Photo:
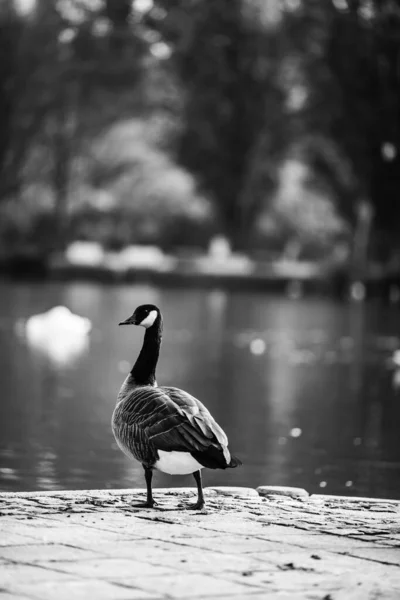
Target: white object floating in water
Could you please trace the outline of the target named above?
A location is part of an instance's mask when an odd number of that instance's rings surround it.
[[[353,481],[349,480],[345,482],[345,486],[348,487],[352,487],[353,485]]]
[[[42,314],[34,315],[27,319],[25,326],[25,335],[26,339],[31,346],[39,350],[57,363],[67,363],[80,354],[88,347],[88,335],[91,331],[92,325],[89,319],[73,314],[66,306],[57,306]]]
[[[396,368],[400,368],[400,350],[395,350],[393,353],[392,357],[392,361]]]
[[[326,481],[322,481],[319,483],[319,487],[323,488],[327,487],[327,483]]]
[[[265,341],[259,338],[255,338],[257,339],[252,340],[250,344],[250,352],[254,355],[261,355],[265,352],[266,348],[266,344]]]
[[[89,319],[73,314],[66,306],[56,306],[45,313],[34,315],[27,319],[25,328],[28,335],[33,336],[54,334],[62,332],[67,332],[71,335],[87,335],[90,331],[92,326]]]
[[[302,429],[300,428],[292,428],[290,432],[290,436],[294,438],[297,438],[301,436],[302,434]]]

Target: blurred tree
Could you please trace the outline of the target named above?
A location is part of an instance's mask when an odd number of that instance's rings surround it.
[[[279,170],[279,184],[267,210],[261,216],[257,225],[257,236],[266,246],[279,252],[281,256],[292,260],[309,259],[333,258],[332,250],[346,242],[349,233],[347,224],[337,212],[329,190],[322,180],[318,180],[316,176],[310,177],[310,167],[294,156],[284,161]]]
[[[91,139],[116,120],[134,112],[144,100],[134,101],[143,69],[142,62],[147,45],[130,28],[129,13],[117,10],[117,3],[89,2],[81,0],[36,0],[29,14],[17,15],[12,0],[4,0],[7,4],[0,12],[0,27],[5,33],[0,39],[0,104],[3,108],[0,119],[4,120],[0,146],[0,199],[12,197],[16,201],[24,195],[32,200],[32,185],[38,197],[37,206],[41,206],[40,195],[47,195],[46,187],[51,190],[53,199],[53,215],[56,226],[48,233],[47,246],[61,243],[71,182],[75,175],[84,176],[74,165],[89,148]],[[117,34],[118,44],[112,42]]]
[[[285,122],[283,95],[278,82],[280,59],[279,37],[275,30],[266,31],[262,16],[266,3],[246,0],[222,0],[210,3],[205,0],[174,1],[156,0],[148,16],[148,22],[160,31],[174,49],[173,55],[185,92],[183,114],[184,124],[178,150],[178,160],[198,177],[201,187],[214,200],[221,227],[236,247],[246,247],[249,243],[257,216],[276,182],[276,168],[285,147],[287,130]]]
[[[28,30],[28,24],[23,22],[16,13],[13,0],[4,0],[0,7],[0,199],[17,192],[20,184],[19,175],[28,151],[31,137],[36,133],[42,110],[40,106],[31,111],[26,111],[26,91],[29,84],[35,57],[31,54],[26,56],[26,61],[21,57],[27,44]]]
[[[150,196],[160,216],[164,200],[166,214],[189,214],[195,205],[207,213],[205,197],[212,199],[219,226],[239,249],[251,245],[258,220],[274,215],[277,228],[310,244],[319,243],[324,230],[332,240],[341,220],[317,195],[336,200],[341,214],[356,228],[363,216],[375,214],[375,229],[394,232],[399,221],[400,151],[399,92],[400,5],[392,0],[200,0],[36,0],[29,14],[16,14],[14,0],[0,2],[0,198],[15,198],[46,211],[55,210],[62,225],[71,196],[85,203],[84,193],[97,200],[110,192],[119,210],[138,216]],[[298,202],[285,197],[281,165],[294,156],[311,167]],[[146,126],[121,149],[112,140],[117,126],[139,120]],[[176,191],[180,201],[174,204],[169,189],[161,193],[161,184],[152,182],[152,170]],[[106,139],[108,150],[101,159],[98,154]],[[189,172],[200,182],[200,195]],[[145,158],[137,159],[142,150]]]
[[[93,146],[88,166],[88,188],[78,194],[73,203],[74,229],[83,239],[100,240],[107,246],[121,246],[134,243],[145,243],[158,244],[165,248],[175,244],[195,244],[204,246],[211,228],[212,211],[208,202],[198,194],[193,176],[180,167],[174,164],[168,156],[155,145],[153,131],[157,122],[130,119],[117,124],[100,137]]]
[[[292,55],[296,55],[299,68],[307,81],[307,100],[297,114],[301,143],[310,162],[330,185],[338,200],[342,213],[358,228],[365,211],[361,207],[370,204],[368,214],[375,213],[374,230],[397,233],[400,221],[400,207],[397,201],[400,188],[400,3],[388,0],[303,0],[296,11],[292,11],[285,20],[286,36],[290,42]]]
[[[132,8],[132,0],[106,0],[106,5],[105,12],[112,25],[113,28],[116,32],[129,30],[130,23],[129,22],[131,16]]]

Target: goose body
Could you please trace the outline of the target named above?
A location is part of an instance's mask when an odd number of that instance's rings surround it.
[[[193,474],[197,483],[199,496],[194,508],[202,508],[204,504],[200,473],[202,468],[223,469],[239,466],[240,461],[230,455],[227,436],[204,405],[195,397],[183,390],[173,387],[158,387],[155,377],[155,370],[158,359],[162,333],[162,317],[158,308],[153,305],[144,305],[137,308],[133,315],[121,324],[132,324],[141,325],[146,328],[143,346],[135,365],[121,387],[112,419],[112,429],[118,445],[125,454],[141,462],[144,468],[147,486],[147,501],[144,506],[153,506],[151,483],[152,473],[154,469],[170,474]]]

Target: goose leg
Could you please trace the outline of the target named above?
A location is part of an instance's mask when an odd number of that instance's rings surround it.
[[[190,504],[185,507],[188,509],[195,510],[199,510],[203,509],[205,504],[202,486],[201,471],[199,470],[195,472],[194,471],[193,475],[197,484],[198,496],[197,502],[194,504]]]
[[[152,493],[152,479],[153,473],[152,469],[144,466],[146,484],[147,488],[147,498],[146,502],[133,505],[134,508],[152,508],[157,504],[153,498]]]

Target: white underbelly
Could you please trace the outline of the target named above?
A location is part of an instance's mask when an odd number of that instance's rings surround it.
[[[154,465],[154,468],[168,474],[178,474],[182,475],[186,474],[190,474],[203,468],[203,467],[190,453],[174,451],[168,452],[166,451],[158,450],[159,458]]]

